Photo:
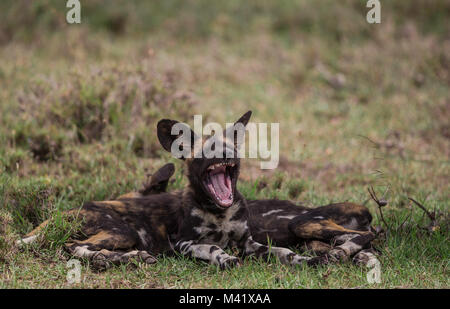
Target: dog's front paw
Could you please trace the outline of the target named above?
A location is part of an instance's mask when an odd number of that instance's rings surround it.
[[[312,258],[303,256],[296,254],[289,254],[287,258],[287,264],[296,265],[301,265],[309,262]]]
[[[307,261],[307,265],[313,267],[315,267],[319,265],[325,265],[329,264],[330,260],[328,256],[329,255],[320,255],[322,256],[317,256],[312,258]]]
[[[139,259],[146,264],[153,264],[157,262],[157,259],[153,256],[148,253],[149,252],[143,251],[139,251],[138,254]]]
[[[100,251],[93,255],[91,263],[93,269],[97,271],[104,271],[110,268],[112,265],[111,263],[102,252],[100,252]]]
[[[220,268],[223,270],[235,267],[237,267],[241,266],[241,261],[238,257],[230,256],[229,257],[223,258],[219,263]]]
[[[375,261],[378,262],[375,252],[373,250],[367,249],[368,250],[363,250],[357,253],[353,258],[353,262],[358,265],[364,266],[371,265],[369,264]]]
[[[345,250],[344,252],[344,249],[337,247],[329,251],[328,255],[331,261],[335,262],[346,261],[349,259],[349,256]]]

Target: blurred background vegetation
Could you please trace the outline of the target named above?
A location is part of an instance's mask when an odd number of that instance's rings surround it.
[[[257,32],[269,32],[274,35],[301,34],[324,36],[332,41],[353,40],[370,40],[373,36],[374,28],[364,20],[368,10],[365,5],[367,1],[349,0],[338,1],[324,0],[314,4],[309,1],[302,0],[298,1],[283,0],[279,1],[261,0],[240,1],[176,0],[158,1],[118,0],[112,1],[92,0],[82,2],[83,27],[87,27],[91,31],[103,31],[115,36],[145,36],[159,32],[163,32],[177,40],[195,40],[208,39],[213,37],[234,40],[239,40],[242,36],[251,35]],[[0,4],[2,20],[0,36],[2,44],[16,39],[36,41],[53,33],[58,33],[70,26],[65,22],[66,1],[52,0],[31,1],[27,0],[5,0]],[[393,19],[398,26],[412,21],[420,32],[437,34],[444,37],[448,35],[448,16],[450,8],[448,1],[442,0],[423,0],[407,1],[381,1],[384,20]]]
[[[81,0],[81,24],[67,24],[65,0],[1,0],[0,5],[0,193],[0,215],[7,237],[0,241],[0,261],[15,252],[11,240],[60,210],[78,206],[85,200],[113,198],[119,194],[139,188],[146,174],[168,161],[177,162],[177,174],[170,190],[183,186],[182,165],[160,149],[155,134],[156,122],[164,116],[192,123],[192,114],[202,114],[206,121],[231,122],[251,108],[254,122],[280,122],[280,165],[276,171],[260,171],[258,161],[246,159],[242,174],[241,189],[248,198],[274,197],[300,200],[310,206],[345,200],[360,202],[367,200],[367,186],[374,185],[379,192],[390,186],[388,214],[396,215],[395,223],[415,210],[407,196],[423,201],[428,209],[439,209],[448,215],[450,171],[450,98],[450,2],[446,0],[381,0],[381,24],[368,24],[366,0],[277,1],[261,0],[231,1],[183,0],[146,1],[130,0]],[[448,250],[448,244],[417,255],[417,261],[439,258]],[[438,277],[446,271],[433,264],[426,269]],[[431,276],[416,283],[433,286],[439,278]],[[411,219],[426,220],[417,209]],[[376,205],[369,203],[373,214],[377,213]]]

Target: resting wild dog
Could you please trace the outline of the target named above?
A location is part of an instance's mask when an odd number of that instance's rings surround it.
[[[248,201],[248,207],[251,220],[249,220],[252,236],[256,241],[266,244],[268,239],[275,245],[279,246],[296,247],[300,246],[304,249],[310,250],[335,260],[345,260],[353,256],[353,261],[364,263],[372,256],[371,250],[362,250],[371,247],[371,242],[375,237],[374,230],[371,226],[372,217],[368,209],[364,206],[348,202],[331,204],[314,208],[309,208],[297,205],[287,200],[272,200],[254,200]]]
[[[374,238],[374,230],[370,225],[372,216],[366,207],[351,203],[339,203],[322,206],[315,208],[307,208],[286,200],[269,199],[271,200],[247,200],[249,215],[249,225],[252,237],[257,242],[267,245],[269,241],[275,246],[288,247],[297,247],[315,252],[317,254],[322,254],[334,260],[345,260],[353,256],[353,261],[364,263],[372,256],[371,250],[367,250]],[[157,171],[159,181],[167,183],[174,172],[174,165],[169,163],[165,165]],[[151,190],[151,184],[143,187],[148,188],[134,194],[152,194],[164,192],[166,187],[158,192],[159,187]]]
[[[204,260],[223,268],[234,266],[240,264],[240,259],[227,253],[222,249],[235,246],[244,255],[253,255],[259,257],[265,257],[272,254],[278,257],[283,264],[299,264],[303,263],[314,264],[322,259],[299,256],[287,248],[269,247],[253,240],[248,225],[248,213],[246,201],[236,188],[240,166],[240,161],[237,155],[237,132],[234,127],[246,127],[252,112],[247,112],[232,126],[226,130],[233,130],[235,138],[231,142],[224,137],[219,143],[224,143],[224,153],[230,150],[236,155],[232,158],[197,158],[193,155],[189,158],[184,158],[189,184],[184,190],[175,194],[163,193],[144,196],[128,195],[113,201],[87,202],[78,210],[72,210],[71,213],[80,215],[83,220],[81,233],[65,246],[74,256],[90,258],[95,266],[107,267],[112,263],[128,262],[131,258],[139,258],[148,264],[156,261],[152,255],[167,253],[175,251],[185,255]],[[165,150],[171,151],[172,143],[180,137],[171,134],[173,125],[182,123],[172,120],[164,119],[158,122],[157,129],[158,139]],[[22,242],[32,242],[36,237],[38,232],[46,225],[47,221],[25,236]],[[194,141],[188,151],[194,154]],[[213,136],[201,141],[207,144]],[[190,131],[192,139],[196,138],[194,132]]]

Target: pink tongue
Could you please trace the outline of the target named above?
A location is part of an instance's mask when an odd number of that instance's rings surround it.
[[[225,173],[216,173],[218,174],[210,175],[212,184],[214,188],[215,192],[220,200],[228,200],[231,194],[231,188],[226,185],[231,183],[225,179]]]

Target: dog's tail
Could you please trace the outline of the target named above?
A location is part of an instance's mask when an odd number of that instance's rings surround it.
[[[170,178],[174,175],[175,169],[174,164],[170,163],[167,163],[153,174],[148,182],[143,184],[143,188],[138,192],[143,196],[165,192],[167,188]]]

